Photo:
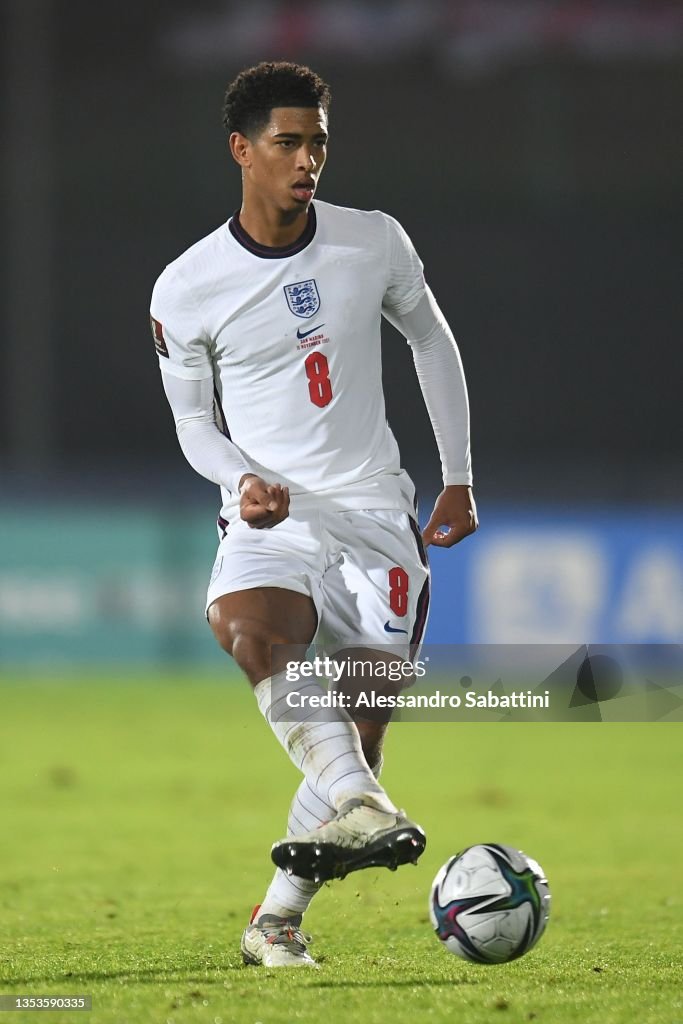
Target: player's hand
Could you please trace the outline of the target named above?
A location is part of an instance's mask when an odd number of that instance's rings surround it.
[[[239,486],[240,500],[240,516],[253,529],[264,529],[273,527],[289,516],[289,489],[279,484],[269,484],[261,478],[252,474],[247,474],[241,478]]]
[[[475,503],[471,487],[466,485],[452,485],[444,488],[436,501],[432,515],[422,534],[425,546],[451,547],[467,536],[475,532],[479,525]],[[447,530],[440,529],[447,525]]]

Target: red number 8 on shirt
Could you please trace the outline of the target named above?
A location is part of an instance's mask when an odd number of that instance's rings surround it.
[[[389,570],[388,574],[389,588],[389,602],[390,608],[393,614],[398,617],[402,617],[406,615],[408,610],[408,601],[409,577],[406,571],[401,567],[395,566]]]
[[[333,396],[331,383],[329,377],[329,367],[327,358],[320,352],[315,351],[309,354],[304,362],[307,377],[310,400],[317,407],[322,408],[329,404]]]

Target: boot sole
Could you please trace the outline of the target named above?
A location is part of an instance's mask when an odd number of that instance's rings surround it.
[[[274,863],[286,873],[319,883],[334,879],[342,879],[351,872],[371,867],[384,867],[393,870],[406,863],[416,864],[426,845],[425,833],[418,826],[408,826],[392,831],[357,851],[328,842],[298,842],[294,840],[281,841],[273,845],[271,856]]]

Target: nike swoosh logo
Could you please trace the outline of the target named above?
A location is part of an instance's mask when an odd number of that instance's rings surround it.
[[[384,630],[389,633],[400,633],[407,634],[407,630],[392,627],[388,620],[384,626]]]
[[[325,324],[323,323],[302,333],[300,329],[297,329],[297,339],[301,340],[323,327]]]

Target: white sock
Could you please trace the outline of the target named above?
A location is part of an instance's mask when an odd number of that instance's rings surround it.
[[[283,918],[291,918],[305,913],[311,901],[323,883],[318,883],[292,875],[288,875],[278,868],[275,873],[259,910],[259,917],[263,914],[273,915]],[[314,829],[335,815],[335,809],[320,799],[310,788],[305,777],[296,791],[289,811],[287,835],[292,836]],[[371,770],[374,777],[378,780],[383,764],[382,757]]]
[[[283,672],[258,682],[254,690],[259,708],[292,761],[304,774],[313,793],[336,812],[349,799],[370,797],[371,801],[381,809],[393,813],[398,811],[370,770],[363,754],[358,730],[346,712],[338,708],[317,708],[313,710],[301,700],[302,696],[321,695],[325,692],[316,681],[288,683]],[[286,696],[296,694],[297,707],[293,708]]]

